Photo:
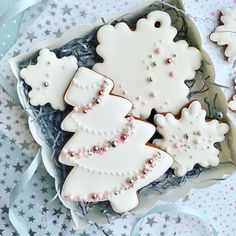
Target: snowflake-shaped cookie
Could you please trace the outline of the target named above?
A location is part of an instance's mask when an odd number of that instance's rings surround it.
[[[236,94],[235,95],[234,94],[232,98],[229,102],[228,105],[228,107],[231,109],[229,110],[236,111]],[[236,79],[234,79],[234,83],[236,84]],[[236,90],[236,85],[234,88],[235,92]]]
[[[227,47],[225,51],[225,56],[228,57],[228,62],[232,62],[236,60],[236,8],[226,8],[222,10],[221,11],[222,15],[220,19],[222,20],[223,25],[217,27],[214,32],[210,35],[210,39],[215,42],[219,45],[227,45]]]
[[[115,87],[113,92],[118,95],[124,96],[133,102],[135,106],[134,115],[147,118],[153,108],[159,112],[167,112],[178,113],[183,106],[188,102],[187,97],[189,90],[183,81],[193,79],[195,75],[195,71],[200,67],[201,61],[201,55],[198,49],[193,47],[189,47],[186,41],[182,40],[174,42],[174,38],[177,32],[176,28],[172,27],[170,17],[166,12],[160,11],[153,11],[146,16],[148,17],[138,20],[135,30],[131,30],[125,23],[119,23],[114,26],[110,25],[106,25],[100,28],[98,32],[97,37],[99,44],[96,49],[98,54],[104,59],[103,63],[98,63],[93,66],[94,70],[111,78],[115,81]]]
[[[229,127],[226,123],[221,123],[217,120],[205,121],[206,113],[201,107],[201,104],[197,101],[193,101],[188,108],[184,108],[181,113],[181,117],[177,120],[170,112],[166,115],[157,114],[154,118],[155,124],[156,122],[158,132],[162,135],[163,138],[154,140],[154,144],[166,151],[173,156],[174,162],[171,167],[177,176],[182,176],[186,174],[186,172],[191,170],[197,163],[204,167],[219,165],[219,157],[218,159],[219,150],[213,145],[217,142],[220,142],[224,140],[224,135],[229,131]]]
[[[28,67],[21,70],[20,73],[21,76],[27,84],[31,87],[31,91],[29,93],[30,103],[34,106],[42,106],[48,103],[55,109],[61,110],[65,109],[64,95],[67,88],[75,73],[78,68],[76,59],[74,56],[64,57],[60,59],[56,57],[55,53],[52,52],[48,49],[42,49],[39,53],[37,60],[37,64],[33,65],[29,65]]]

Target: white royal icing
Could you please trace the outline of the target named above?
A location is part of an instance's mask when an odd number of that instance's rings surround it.
[[[218,159],[219,150],[213,145],[217,142],[220,142],[224,140],[224,135],[229,131],[229,126],[216,120],[207,121],[205,120],[206,112],[201,108],[201,104],[197,101],[193,101],[188,108],[184,108],[181,113],[181,117],[177,120],[172,114],[168,113],[167,115],[157,114],[154,118],[155,124],[156,122],[158,132],[163,136],[163,138],[154,140],[154,144],[171,154],[173,157],[174,161],[171,167],[177,176],[182,176],[186,174],[186,172],[191,170],[197,163],[204,167],[219,165],[219,157]]]
[[[56,110],[65,110],[64,94],[73,76],[78,68],[76,58],[73,56],[65,57],[58,59],[55,54],[48,49],[44,49],[40,50],[36,65],[30,65],[20,71],[21,78],[31,87],[31,91],[29,93],[30,103],[34,106],[42,106],[48,103]]]
[[[101,83],[106,79],[107,83],[103,92],[103,96],[100,103],[93,106],[87,113],[83,113],[80,109],[75,109],[66,117],[62,123],[62,129],[68,131],[75,133],[63,148],[58,160],[64,164],[74,166],[74,167],[66,179],[62,191],[62,196],[74,201],[102,201],[109,200],[114,210],[118,212],[124,212],[136,207],[138,203],[137,190],[145,186],[159,177],[170,167],[173,161],[172,157],[168,154],[150,145],[145,145],[155,131],[155,127],[149,123],[130,117],[125,118],[132,108],[132,103],[128,100],[121,97],[110,94],[114,84],[111,80],[91,70],[81,67],[76,74],[66,93],[65,98],[66,102],[75,107],[80,107],[92,101],[97,96]],[[103,152],[96,151],[87,153],[83,151],[95,146],[97,151],[104,143],[104,140],[114,140],[121,133],[127,131],[127,138],[123,141],[118,141],[113,148],[109,142],[108,144],[109,148]],[[84,125],[90,129],[85,129],[78,126],[78,122]],[[83,83],[86,87],[80,87]],[[93,83],[99,86],[91,86]],[[145,171],[145,174],[140,173]]]
[[[231,109],[229,110],[236,111],[236,94],[235,95],[234,94],[232,98],[228,103],[228,107]],[[236,79],[234,79],[234,83],[236,84]],[[234,90],[236,91],[236,86],[234,86]]]
[[[221,11],[222,15],[220,19],[222,20],[223,25],[218,26],[215,30],[210,36],[210,39],[215,42],[219,45],[227,45],[226,49],[225,50],[225,56],[228,57],[228,62],[232,62],[236,60],[236,8],[226,8],[222,10]]]
[[[201,55],[198,49],[193,47],[189,47],[186,41],[182,40],[175,42],[173,40],[177,32],[176,28],[171,26],[171,20],[169,15],[162,11],[153,11],[147,15],[147,18],[139,19],[135,30],[131,30],[125,23],[119,23],[114,26],[110,25],[106,25],[100,28],[98,32],[97,37],[99,44],[96,49],[98,54],[104,59],[103,63],[98,63],[94,65],[93,69],[113,79],[115,83],[114,94],[124,96],[132,101],[135,106],[134,115],[146,118],[149,116],[152,108],[159,112],[168,112],[177,113],[188,101],[187,97],[189,90],[183,81],[193,79],[195,75],[195,71],[200,67],[201,61]],[[154,27],[156,22],[161,23],[159,28]]]

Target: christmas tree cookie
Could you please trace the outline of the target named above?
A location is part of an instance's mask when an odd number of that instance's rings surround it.
[[[40,50],[36,65],[29,65],[28,67],[21,70],[20,74],[25,83],[29,85],[31,89],[29,93],[30,103],[34,106],[42,106],[48,103],[56,110],[65,110],[65,105],[64,98],[65,92],[77,69],[78,69],[76,57],[72,56],[60,58],[60,59],[56,57],[55,53],[52,52],[47,48]]]
[[[193,79],[195,76],[195,71],[201,66],[201,54],[199,50],[193,47],[189,47],[188,43],[184,40],[174,41],[177,31],[171,24],[171,18],[166,12],[160,11],[153,11],[147,15],[147,18],[143,18],[138,20],[135,30],[130,29],[126,24],[122,22],[115,25],[106,25],[100,28],[97,34],[99,44],[96,49],[98,54],[102,57],[103,62],[95,64],[93,68],[94,70],[107,76],[113,79],[115,83],[114,94],[124,96],[133,102],[135,107],[134,114],[143,118],[147,118],[153,108],[158,112],[169,112],[177,114],[180,110],[188,101],[187,97],[189,90],[184,81]]]
[[[171,165],[173,161],[172,157],[168,154],[148,143],[147,142],[155,132],[155,127],[148,123],[135,118],[129,113],[132,108],[132,103],[128,100],[110,93],[114,85],[113,81],[100,74],[88,69],[81,67],[76,74],[67,91],[65,97],[66,102],[74,107],[73,111],[65,118],[62,124],[62,129],[67,131],[75,133],[62,149],[59,159],[62,164],[73,166],[72,170],[66,179],[62,191],[62,196],[70,200],[75,201],[93,202],[102,201],[110,201],[112,208],[117,212],[123,212],[128,211],[134,208],[138,205],[138,200],[137,191],[162,175]]]
[[[213,166],[217,166],[219,163],[219,150],[213,145],[217,142],[220,142],[224,140],[224,135],[229,131],[229,126],[225,123],[221,123],[217,120],[206,120],[206,112],[201,108],[201,104],[197,101],[195,101],[190,104],[188,108],[184,108],[181,113],[181,117],[178,119],[169,113],[167,115],[157,114],[154,118],[155,124],[156,122],[158,132],[163,136],[163,138],[154,140],[154,144],[171,154],[173,157],[174,161],[171,167],[177,176],[182,176],[186,174],[186,172],[191,170],[197,163],[204,167]]]

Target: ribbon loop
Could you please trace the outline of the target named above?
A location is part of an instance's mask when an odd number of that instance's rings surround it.
[[[140,218],[136,223],[133,228],[131,232],[131,236],[137,236],[141,235],[139,234],[141,226],[145,217],[151,214],[167,212],[180,213],[182,213],[194,216],[199,218],[204,221],[204,223],[210,225],[211,231],[211,236],[217,236],[217,233],[215,229],[206,215],[202,212],[193,208],[185,206],[174,204],[165,204],[163,205],[159,205],[153,208],[147,213]]]
[[[14,6],[5,11],[0,17],[0,27],[7,21],[14,16],[34,5],[43,0],[22,0],[18,2],[14,4]]]
[[[12,208],[15,201],[20,194],[21,192],[33,176],[39,165],[41,161],[41,149],[39,149],[35,157],[28,168],[25,172],[22,177],[19,181],[15,186],[12,191],[10,196],[9,213],[9,217],[10,221],[20,236],[29,236],[28,232],[27,230],[17,218],[14,213]]]

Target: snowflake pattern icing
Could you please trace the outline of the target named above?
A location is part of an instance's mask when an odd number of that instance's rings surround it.
[[[227,45],[226,49],[225,50],[225,55],[228,59],[229,62],[232,62],[236,60],[236,8],[226,8],[222,10],[221,11],[222,15],[220,19],[222,20],[223,25],[218,26],[215,30],[210,36],[210,39],[215,42],[219,45]]]
[[[53,51],[52,53],[49,49],[43,48],[45,49],[40,50],[36,65],[31,65],[21,70],[20,75],[28,85],[32,88],[29,93],[30,103],[34,106],[42,106],[48,103],[56,110],[65,110],[64,94],[78,67],[77,64],[77,59],[73,56],[65,57],[58,59]]]
[[[166,12],[160,11],[153,11],[146,16],[148,17],[138,20],[135,31],[133,31],[123,22],[117,24],[113,27],[112,25],[106,25],[100,28],[98,32],[97,37],[99,44],[96,49],[98,54],[103,58],[103,63],[96,63],[92,69],[113,79],[115,83],[114,93],[127,98],[133,102],[135,107],[134,114],[143,118],[147,118],[153,108],[158,112],[171,112],[176,114],[188,101],[187,97],[189,90],[184,81],[193,79],[195,76],[195,71],[201,66],[201,53],[197,48],[189,47],[186,41],[182,40],[174,42],[177,31],[171,24],[171,18]]]
[[[154,144],[166,151],[173,156],[174,162],[171,167],[177,176],[182,176],[186,174],[186,172],[191,170],[197,163],[203,167],[216,166],[219,164],[219,150],[213,145],[217,142],[220,142],[224,140],[224,135],[229,131],[229,126],[225,123],[221,123],[217,120],[206,121],[206,112],[201,108],[201,104],[197,101],[195,101],[190,104],[188,108],[184,108],[181,113],[181,117],[177,120],[170,112],[166,115],[158,114],[154,117],[158,132],[162,135],[163,139],[155,139]]]

